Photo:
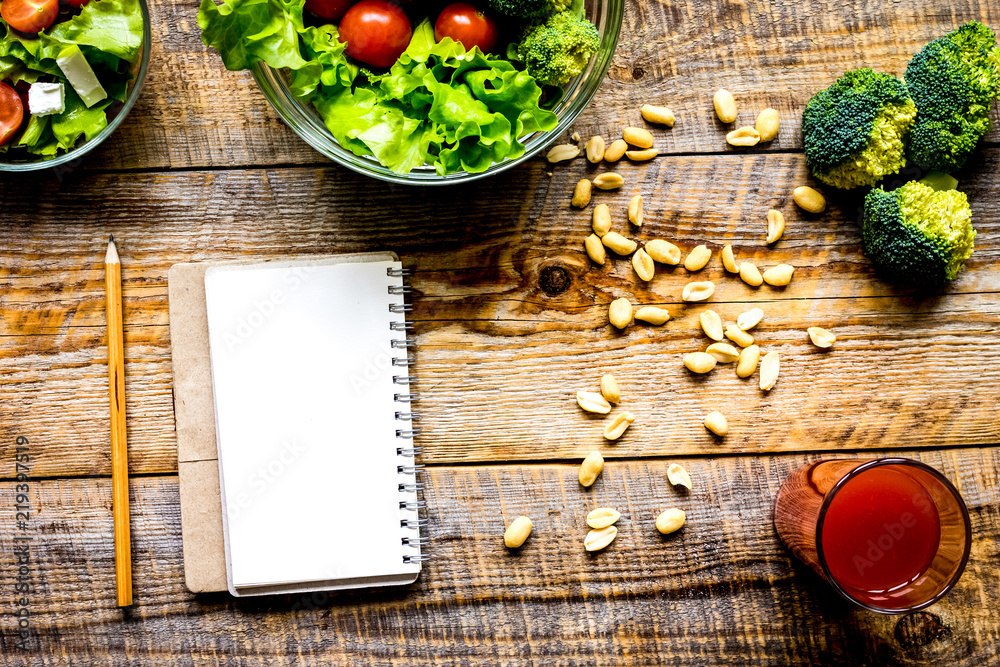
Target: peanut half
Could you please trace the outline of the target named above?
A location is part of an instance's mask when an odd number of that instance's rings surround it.
[[[711,251],[706,245],[702,244],[697,246],[691,250],[684,263],[685,269],[692,272],[700,270],[706,266],[710,260],[711,256]]]
[[[655,266],[652,258],[648,255],[644,249],[640,248],[633,255],[631,261],[633,268],[640,279],[647,282],[653,279],[655,272]]]
[[[604,190],[611,190],[620,188],[624,184],[624,180],[622,176],[616,173],[610,172],[606,172],[601,174],[600,174],[593,179],[593,185],[598,188]]]
[[[658,150],[654,147],[652,148],[637,150],[628,150],[625,154],[630,161],[637,162],[647,161],[652,159],[658,155]]]
[[[546,155],[547,160],[551,163],[556,163],[570,160],[576,157],[580,154],[580,150],[578,146],[571,144],[561,144],[553,147]]]
[[[712,340],[719,341],[723,340],[723,326],[720,316],[714,311],[709,309],[701,313],[699,318],[701,327],[705,334]]]
[[[649,306],[643,306],[636,310],[633,318],[655,325],[661,325],[665,323],[669,320],[670,316],[668,311],[659,307]]]
[[[600,237],[595,234],[590,234],[585,240],[585,247],[587,254],[593,262],[599,265],[604,265],[606,260],[606,251]]]
[[[712,411],[704,417],[704,423],[705,427],[714,434],[721,437],[726,435],[728,432],[728,423],[724,415],[720,412],[716,411]]]
[[[772,108],[766,108],[759,113],[755,122],[755,127],[760,135],[760,142],[769,142],[776,138],[778,134],[780,125],[780,118],[778,112]]]
[[[612,374],[605,374],[601,380],[601,394],[609,403],[617,405],[620,402],[621,398],[620,390],[615,378]]]
[[[782,237],[785,225],[784,217],[782,213],[774,209],[768,211],[766,218],[767,222],[766,241],[767,244],[772,244]]]
[[[592,227],[595,234],[600,237],[605,236],[611,229],[612,223],[609,206],[606,204],[597,204],[593,210],[592,215]]]
[[[604,161],[609,162],[616,162],[622,158],[628,149],[627,143],[622,139],[618,139],[611,143],[606,150],[604,154]]]
[[[666,535],[675,532],[685,525],[686,518],[685,513],[681,510],[676,508],[672,508],[666,510],[656,517],[655,523],[656,529],[662,534]]]
[[[779,372],[779,355],[777,351],[773,351],[766,354],[760,364],[760,380],[759,385],[761,390],[768,391],[773,388],[778,378]]]
[[[623,139],[630,145],[642,149],[648,149],[654,146],[654,139],[651,133],[645,129],[633,127],[626,127],[623,131]]]
[[[733,96],[727,89],[720,89],[715,94],[713,98],[713,103],[717,117],[723,123],[731,123],[735,121],[737,117],[737,106]]]
[[[829,331],[819,327],[809,327],[807,331],[811,341],[814,345],[820,348],[830,348],[836,340],[836,336]]]
[[[758,287],[763,283],[763,279],[758,269],[754,263],[745,260],[740,266],[740,278],[746,283],[754,287]]]
[[[687,353],[683,358],[683,362],[686,368],[692,372],[702,374],[709,372],[717,365],[717,359],[708,353],[702,352]]]
[[[603,137],[594,135],[590,139],[586,145],[585,150],[588,161],[594,164],[598,163],[603,159],[605,151],[605,142]]]
[[[608,232],[602,238],[602,243],[608,248],[619,255],[626,256],[634,252],[638,246],[636,242],[626,238],[615,232]]]
[[[682,300],[689,302],[697,302],[706,300],[711,297],[715,289],[714,283],[710,281],[688,283],[682,290]]]
[[[799,186],[794,189],[793,194],[793,200],[799,207],[808,212],[816,214],[823,212],[826,207],[826,201],[822,194],[810,187],[806,186]]]
[[[585,458],[581,464],[578,475],[579,483],[585,487],[590,487],[601,473],[604,466],[604,460],[600,452],[594,451]]]
[[[761,322],[764,314],[763,310],[759,308],[755,308],[740,314],[737,319],[737,325],[741,330],[746,331],[753,328]]]
[[[733,146],[740,147],[748,147],[756,145],[760,142],[760,135],[756,129],[749,126],[745,126],[729,132],[726,136],[727,143]]]
[[[605,399],[603,395],[595,392],[585,391],[578,391],[576,395],[576,399],[579,406],[586,411],[599,414],[608,414],[611,410],[611,404]]]
[[[715,358],[718,362],[727,363],[732,363],[738,360],[741,352],[728,343],[717,342],[708,346],[706,352]]]
[[[739,266],[736,264],[733,250],[731,244],[726,244],[721,252],[723,266],[727,272],[734,273],[739,273]]]
[[[750,376],[755,372],[760,356],[760,348],[756,345],[750,345],[741,351],[739,359],[737,363],[736,372],[737,376],[741,378],[746,378]]]
[[[642,226],[643,222],[643,199],[641,195],[635,195],[630,200],[628,207],[628,218],[631,223],[637,226]]]
[[[603,433],[605,438],[609,440],[616,440],[621,437],[628,428],[635,421],[635,417],[632,413],[627,412],[620,413],[609,423],[606,426]]]
[[[679,264],[681,254],[680,249],[675,245],[667,241],[658,239],[654,239],[646,243],[644,247],[646,251],[655,261],[659,263],[673,266]]]
[[[683,486],[690,490],[692,487],[692,483],[691,476],[681,464],[671,463],[668,468],[667,473],[667,477],[670,484],[674,486]]]
[[[780,287],[788,285],[791,281],[794,270],[793,266],[786,264],[780,264],[765,271],[762,276],[763,279],[767,284]]]
[[[645,104],[640,109],[640,113],[643,119],[650,123],[661,124],[669,127],[673,127],[676,121],[675,115],[670,108]]]
[[[739,328],[736,324],[728,324],[725,331],[725,336],[741,347],[746,347],[754,344],[754,339],[752,335]]]
[[[627,298],[620,298],[613,301],[609,307],[609,320],[612,325],[619,329],[623,329],[633,322],[633,307]]]
[[[590,203],[592,195],[592,182],[588,179],[581,179],[575,187],[571,202],[572,206],[579,208],[584,208]]]
[[[620,513],[616,510],[612,508],[597,508],[590,512],[587,516],[586,522],[589,527],[596,530],[603,529],[616,523],[620,517]]]
[[[590,552],[599,551],[610,545],[617,535],[617,529],[613,524],[601,529],[591,530],[587,535],[584,541],[585,549]]]
[[[507,548],[514,549],[521,547],[530,535],[533,527],[532,521],[527,516],[519,516],[510,523],[504,534],[504,543]]]

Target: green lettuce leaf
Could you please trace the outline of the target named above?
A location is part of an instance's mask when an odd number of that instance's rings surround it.
[[[138,61],[141,52],[143,36],[143,18],[138,0],[90,0],[77,16],[55,25],[49,30],[39,34],[38,40],[46,57],[53,58],[67,45],[76,44],[82,47],[87,46],[133,64]]]
[[[61,114],[51,116],[51,130],[60,148],[68,150],[73,147],[82,135],[89,141],[107,126],[107,119],[106,108],[111,103],[110,99],[100,102],[89,109],[71,87],[67,86],[65,95],[66,107],[65,111]]]
[[[304,0],[224,0],[220,6],[212,0],[202,0],[198,14],[198,23],[202,30],[202,39],[205,44],[218,50],[227,69],[234,70],[248,69],[257,62],[263,61],[276,68],[302,69],[307,63],[300,50],[299,37],[304,30],[303,15]]]

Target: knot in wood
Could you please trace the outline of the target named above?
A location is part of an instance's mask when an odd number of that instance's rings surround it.
[[[894,633],[897,640],[901,646],[909,648],[923,646],[932,642],[947,632],[947,628],[943,626],[938,616],[927,612],[914,612],[902,617],[896,624]]]
[[[645,74],[643,68],[639,67],[635,67],[632,71],[632,79],[636,81],[642,78]]]
[[[542,270],[540,276],[540,287],[546,294],[555,295],[564,292],[569,288],[571,280],[569,273],[565,268],[558,266],[549,266]]]

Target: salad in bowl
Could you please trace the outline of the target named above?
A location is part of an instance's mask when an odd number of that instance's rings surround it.
[[[460,2],[436,4],[412,0],[404,5],[390,0],[221,0],[203,0],[198,16],[204,42],[218,50],[229,70],[268,68],[281,73],[283,85],[298,106],[307,105],[339,146],[395,175],[429,171],[443,177],[455,173],[477,174],[526,156],[526,139],[564,126],[557,110],[564,96],[606,42],[585,15],[584,3],[568,4],[568,0],[474,0],[483,6]],[[610,52],[599,75],[602,79]]]
[[[148,13],[143,0],[70,0],[61,4],[59,0],[0,0],[0,169],[49,166],[95,145],[116,127],[134,100],[148,60]]]

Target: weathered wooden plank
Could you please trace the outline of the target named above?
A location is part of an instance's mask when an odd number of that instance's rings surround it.
[[[993,654],[1000,630],[995,610],[1000,593],[997,571],[997,453],[995,449],[908,453],[942,470],[958,486],[971,510],[974,544],[968,570],[955,590],[921,616],[885,617],[855,610],[782,550],[771,525],[772,497],[788,472],[807,460],[801,456],[733,457],[684,461],[695,480],[691,494],[674,492],[665,479],[666,461],[611,462],[590,491],[578,486],[575,465],[552,465],[430,468],[426,493],[433,560],[410,590],[234,601],[224,594],[195,597],[184,590],[176,478],[137,478],[132,481],[135,606],[126,613],[114,607],[110,487],[107,478],[32,482],[30,638],[30,654],[15,650],[10,615],[0,639],[6,664],[211,664],[225,656],[229,664],[286,664],[343,662],[465,665],[525,662],[569,664],[750,664],[761,665],[872,664],[981,664]],[[607,551],[590,555],[582,549],[586,513],[595,506],[614,506],[622,512],[617,539]],[[500,540],[505,523],[520,513],[534,518],[534,533],[520,553],[507,553]],[[668,505],[684,508],[689,521],[679,534],[664,538],[653,529],[652,518]],[[14,573],[13,516],[0,533],[2,572]]]
[[[1000,394],[996,329],[1000,283],[996,170],[1000,153],[992,149],[983,168],[966,182],[980,229],[979,246],[966,272],[942,295],[920,298],[877,279],[860,250],[848,200],[832,200],[829,215],[804,217],[787,200],[787,191],[803,177],[801,156],[672,158],[626,171],[630,187],[597,196],[613,204],[618,228],[642,240],[664,235],[687,247],[706,240],[716,248],[731,240],[742,258],[752,257],[763,267],[783,260],[799,267],[788,289],[753,289],[723,273],[717,258],[696,279],[712,278],[720,285],[711,305],[728,321],[755,304],[768,313],[756,337],[784,358],[778,389],[766,396],[723,365],[708,378],[694,379],[680,366],[680,356],[708,344],[696,325],[703,306],[682,306],[679,291],[690,278],[682,268],[661,272],[650,285],[640,285],[626,260],[593,270],[580,245],[589,228],[589,213],[568,208],[565,196],[578,174],[575,166],[557,170],[549,181],[539,168],[525,169],[533,197],[511,201],[518,174],[500,176],[500,184],[467,186],[446,197],[377,186],[325,169],[291,169],[222,173],[82,177],[74,192],[53,189],[45,207],[27,205],[37,193],[10,184],[0,188],[13,213],[0,223],[7,244],[0,252],[0,367],[0,423],[24,425],[43,437],[47,455],[39,459],[46,475],[104,474],[108,471],[103,289],[99,255],[108,231],[116,233],[124,260],[131,463],[133,472],[175,471],[166,290],[166,272],[174,262],[395,248],[417,272],[414,279],[425,452],[431,462],[573,457],[603,443],[600,423],[582,416],[571,397],[608,370],[618,374],[638,423],[607,456],[726,451],[785,451],[838,447],[970,445],[1000,441],[993,411]],[[619,335],[606,324],[606,305],[619,296],[665,305],[675,318],[663,328],[636,326]],[[778,205],[788,214],[787,236],[768,250],[763,243],[763,212]],[[634,182],[646,196],[647,222],[640,232],[625,227],[624,207]],[[713,408],[729,413],[734,432],[720,444],[701,427],[700,418]],[[813,324],[833,328],[841,338],[833,352],[818,353],[803,334]],[[12,456],[1,456],[0,474],[10,474]],[[409,213],[396,215],[400,195],[407,197]],[[267,210],[280,224],[256,223]]]
[[[607,81],[574,129],[582,135],[616,136],[624,125],[639,123],[638,107],[650,100],[669,104],[679,116],[675,128],[657,134],[662,153],[732,151],[724,142],[725,129],[714,119],[711,97],[720,86],[732,90],[741,105],[740,124],[751,124],[758,111],[770,105],[781,113],[783,127],[780,138],[762,150],[784,150],[800,147],[799,116],[808,98],[846,70],[869,65],[901,76],[909,59],[923,44],[974,18],[1000,29],[1000,13],[987,0],[962,0],[949,4],[946,12],[930,12],[919,1],[873,4],[855,0],[847,4],[817,0],[779,5],[762,0],[718,7],[684,0],[651,3],[627,3],[621,38]],[[217,54],[201,45],[195,5],[181,0],[152,0],[154,44],[149,77],[139,102],[114,137],[83,162],[84,168],[142,169],[321,163],[327,161],[296,136],[269,107],[247,72],[226,73]],[[995,129],[987,138],[995,143],[1000,137]]]

